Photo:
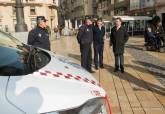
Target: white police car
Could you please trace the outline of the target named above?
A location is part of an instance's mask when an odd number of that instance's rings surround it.
[[[23,44],[11,36],[5,33],[0,32],[0,114],[111,114],[111,110],[107,99],[105,91],[101,88],[98,82],[88,72],[83,69],[78,65],[72,62],[65,58],[50,52]]]

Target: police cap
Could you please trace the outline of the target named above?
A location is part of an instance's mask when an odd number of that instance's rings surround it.
[[[40,22],[42,20],[46,22],[47,21],[49,21],[43,16],[37,16],[37,22]]]

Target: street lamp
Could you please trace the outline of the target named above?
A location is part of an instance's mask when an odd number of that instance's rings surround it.
[[[16,32],[23,32],[27,31],[27,25],[25,23],[24,18],[24,14],[22,0],[16,0],[16,7],[15,5],[16,11],[16,17],[17,23],[15,27]]]

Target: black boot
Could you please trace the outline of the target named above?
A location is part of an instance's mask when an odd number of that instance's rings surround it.
[[[124,66],[122,65],[120,66],[121,72],[122,73],[126,72],[124,70]]]
[[[100,65],[100,68],[103,69],[104,69],[104,65]]]
[[[119,66],[115,66],[114,72],[120,71],[119,70]]]
[[[86,71],[90,72],[88,73],[96,73],[92,70],[90,69]]]
[[[98,66],[95,66],[95,70],[98,70]]]

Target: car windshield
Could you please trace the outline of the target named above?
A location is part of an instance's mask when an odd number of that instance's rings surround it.
[[[0,76],[13,76],[26,75],[31,73],[43,67],[49,63],[50,59],[50,58],[49,54],[41,50],[34,47],[29,46],[22,43],[13,37],[4,32],[0,32],[0,69]]]

